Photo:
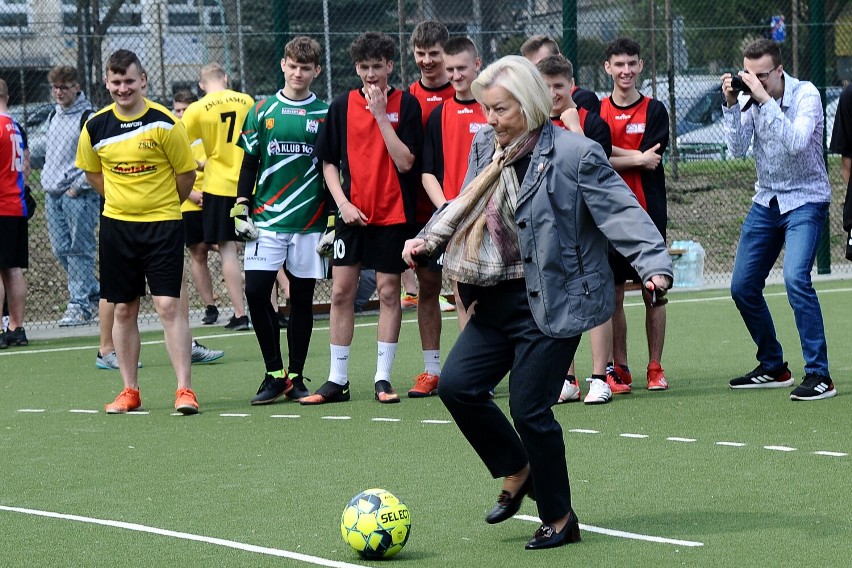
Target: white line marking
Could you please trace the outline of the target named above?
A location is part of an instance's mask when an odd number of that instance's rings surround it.
[[[259,546],[223,539],[164,529],[133,523],[102,519],[23,508],[0,505],[0,510],[44,517],[74,521],[129,530],[146,533],[217,545],[234,549],[280,557],[288,558],[317,565],[338,568],[361,568],[363,564],[352,564],[289,551]]]
[[[814,454],[835,457],[844,457],[848,455],[847,453],[838,452],[826,451],[815,451]]]
[[[130,415],[147,415],[151,414],[147,411],[134,410],[136,411],[130,411],[125,413],[125,414]]]
[[[425,419],[427,420],[422,420],[421,423],[426,424],[451,424],[452,422],[448,420],[433,420]]]
[[[580,523],[580,529],[587,531],[616,537],[660,543],[692,547],[700,547],[705,545],[702,542],[674,539],[621,531],[588,525]],[[514,515],[516,519],[538,523],[542,523],[538,517],[525,515]]]
[[[398,418],[389,418],[377,417],[371,419],[372,421],[381,422],[399,422],[402,420]]]
[[[599,434],[600,432],[596,430],[586,429],[582,429],[578,428],[576,429],[570,429],[569,432],[588,434]]]
[[[669,440],[667,441],[682,442],[688,443],[691,442],[695,442],[698,440],[693,438],[671,437],[669,437],[665,439]]]
[[[717,445],[723,446],[738,447],[743,447],[747,445],[744,443],[734,442],[720,441],[715,443]]]
[[[764,446],[763,445],[764,449],[776,451],[789,452],[796,451],[796,448],[789,447],[785,446]]]
[[[41,413],[45,412],[45,409],[31,409],[26,408],[22,409],[18,409],[18,412],[23,413]]]
[[[301,416],[302,415],[294,414],[275,414],[270,416],[270,418],[300,418]]]
[[[220,413],[219,416],[222,417],[248,417],[251,415],[247,413]]]
[[[327,420],[349,420],[352,418],[349,416],[323,416],[322,419]]]
[[[621,433],[620,437],[630,438],[641,439],[647,438],[650,436],[641,434],[625,433]]]
[[[92,414],[96,414],[100,411],[88,409],[71,409],[70,408],[69,413],[75,413]]]

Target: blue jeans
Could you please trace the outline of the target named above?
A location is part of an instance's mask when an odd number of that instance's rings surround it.
[[[780,368],[784,363],[782,347],[777,339],[772,317],[763,296],[766,278],[784,246],[783,273],[788,299],[793,310],[805,363],[805,373],[829,376],[827,349],[822,313],[817,295],[813,287],[810,274],[815,258],[818,241],[829,210],[829,203],[809,203],[781,215],[777,204],[774,200],[769,208],[753,203],[743,225],[736,255],[731,286],[731,294],[757,347],[757,359],[768,370]]]
[[[87,190],[73,198],[64,193],[59,195],[46,194],[45,207],[52,250],[58,261],[67,274],[68,281],[69,304],[75,304],[87,314],[91,314],[91,304],[97,304],[100,294],[98,281],[95,272],[96,242],[95,232],[100,212],[100,197],[94,190]]]

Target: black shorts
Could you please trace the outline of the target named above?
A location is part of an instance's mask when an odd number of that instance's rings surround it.
[[[407,224],[401,224],[386,226],[366,226],[348,225],[338,220],[335,229],[335,239],[333,245],[334,256],[332,262],[332,266],[349,266],[361,264],[362,268],[373,269],[377,272],[392,274],[400,274],[408,268],[407,264],[402,260],[402,251],[406,240],[416,235],[414,226]]]
[[[26,217],[10,216],[0,216],[0,268],[6,269],[9,268],[28,268],[28,221]]]
[[[204,243],[203,220],[203,212],[200,210],[187,211],[182,213],[185,244],[187,248],[200,243]]]
[[[608,254],[609,264],[614,276],[614,284],[621,285],[628,281],[641,283],[641,278],[633,267],[624,256],[617,252],[614,248],[610,246]]]
[[[204,242],[211,244],[232,241],[237,241],[234,222],[230,217],[230,211],[236,201],[236,197],[231,197],[212,194],[208,193],[204,193],[203,198],[203,208],[202,213]]]
[[[112,303],[128,303],[146,294],[146,280],[152,296],[179,297],[183,277],[184,257],[183,232],[182,221],[131,222],[102,217],[100,232],[101,297]]]

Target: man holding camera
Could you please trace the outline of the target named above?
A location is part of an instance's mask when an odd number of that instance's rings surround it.
[[[805,378],[790,394],[791,400],[818,400],[835,396],[836,392],[829,373],[826,341],[820,305],[810,277],[819,238],[827,217],[831,195],[822,144],[824,123],[820,94],[812,83],[794,78],[784,72],[779,46],[770,40],[760,39],[745,47],[743,69],[736,76],[726,73],[721,79],[725,103],[723,107],[728,150],[735,156],[744,156],[752,145],[757,174],[753,203],[744,221],[736,255],[731,284],[732,296],[757,347],[758,366],[751,372],[730,381],[730,388],[780,388],[792,386],[794,382],[775,332],[772,318],[762,292],[770,270],[785,246],[783,272],[788,299],[793,310],[805,361]]]

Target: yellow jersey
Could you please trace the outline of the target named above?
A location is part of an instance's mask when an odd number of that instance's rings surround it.
[[[196,165],[185,128],[165,107],[144,98],[145,109],[137,116],[120,116],[114,103],[94,114],[84,125],[78,143],[75,166],[85,171],[103,173],[105,199],[104,216],[120,220],[139,222],[181,220],[180,201],[174,175],[196,170]]]
[[[206,157],[201,139],[195,139],[191,144],[193,158],[198,162],[203,162],[206,158]],[[203,209],[188,198],[181,203],[181,212],[201,211]],[[194,191],[202,192],[204,175],[203,171],[196,170],[196,179],[193,186]]]
[[[242,126],[247,115],[255,102],[250,95],[226,89],[221,91],[210,93],[190,105],[185,111],[182,119],[191,140],[201,138],[207,158],[203,188],[203,192],[222,196],[235,197],[237,193],[237,184],[244,153],[237,144]]]

